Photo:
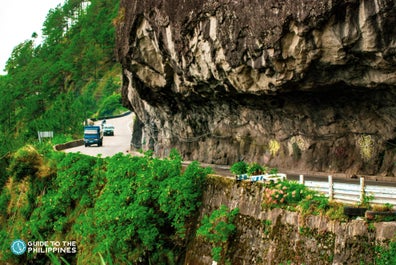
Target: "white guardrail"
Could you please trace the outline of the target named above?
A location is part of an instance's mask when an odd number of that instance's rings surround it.
[[[328,181],[306,181],[303,175],[300,175],[299,183],[304,185],[310,189],[320,192],[330,199],[346,203],[356,203],[363,202],[366,198],[370,198],[368,203],[377,204],[384,204],[389,203],[396,207],[396,187],[388,186],[366,185],[364,179],[365,178],[360,178],[360,184],[346,183],[339,183],[333,182],[333,177],[328,175]],[[249,176],[247,174],[237,175],[235,180],[249,180],[253,182],[264,182],[273,181],[275,182],[285,180],[287,179],[287,175],[282,173],[276,174],[269,174]]]
[[[350,203],[356,203],[363,202],[365,197],[369,198],[369,203],[378,204],[384,204],[388,203],[396,206],[396,187],[388,186],[366,185],[364,179],[365,178],[360,178],[360,184],[346,183],[339,183],[333,182],[332,176],[329,176],[327,182],[323,181],[305,181],[303,176],[300,174],[300,183],[311,189],[322,193],[326,196],[332,199],[343,202]]]

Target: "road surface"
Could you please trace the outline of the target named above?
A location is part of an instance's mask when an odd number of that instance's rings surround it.
[[[101,155],[101,157],[105,157],[112,156],[120,152],[125,154],[129,152],[130,147],[130,143],[132,130],[131,131],[134,114],[132,113],[126,116],[112,119],[107,119],[105,123],[114,125],[115,129],[114,132],[114,136],[104,136],[103,141],[103,146],[99,147],[96,145],[92,145],[86,148],[84,145],[63,150],[66,152],[71,152],[75,153],[79,152],[83,154],[94,156]],[[95,122],[95,125],[101,125],[102,121],[100,120]]]

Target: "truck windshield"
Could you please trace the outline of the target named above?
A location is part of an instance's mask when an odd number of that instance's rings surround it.
[[[84,134],[97,134],[98,133],[97,130],[93,129],[86,129],[84,132]]]

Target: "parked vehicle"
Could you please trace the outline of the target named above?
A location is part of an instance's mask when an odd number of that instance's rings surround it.
[[[104,124],[103,127],[103,131],[104,135],[114,136],[114,129],[115,129],[114,125],[108,124]]]
[[[84,129],[84,141],[85,147],[89,146],[93,144],[97,144],[98,146],[102,146],[103,144],[103,131],[101,130],[101,126],[85,126]]]

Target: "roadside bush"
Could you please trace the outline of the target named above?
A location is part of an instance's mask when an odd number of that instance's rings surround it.
[[[265,209],[282,208],[294,211],[298,211],[304,215],[312,214],[313,215],[325,215],[331,219],[344,220],[346,216],[343,213],[343,204],[329,201],[328,197],[316,191],[311,190],[302,184],[298,183],[299,182],[285,180],[277,183],[264,183],[264,194],[262,207]]]
[[[247,173],[248,165],[246,162],[242,161],[235,163],[231,166],[230,170],[233,174],[238,175]]]
[[[250,176],[254,175],[267,174],[267,173],[272,174],[277,174],[279,169],[275,168],[271,168],[271,169],[265,166],[261,166],[261,165],[257,163],[248,164],[244,161],[240,161],[235,163],[230,167],[230,172],[236,175],[247,174]]]
[[[308,189],[302,184],[296,182],[290,181],[283,181],[276,183],[271,183],[265,184],[264,201],[263,208],[274,208],[286,206],[290,208],[290,207],[294,207],[298,204],[302,202],[308,195],[316,193]]]
[[[25,179],[17,185],[24,187],[20,204],[13,212],[15,218],[11,221],[0,218],[9,233],[18,238],[27,238],[31,241],[44,240],[55,240],[72,238],[77,241],[82,248],[78,250],[78,254],[70,257],[71,264],[100,264],[101,258],[108,264],[179,264],[183,258],[187,232],[193,229],[198,207],[200,206],[203,187],[207,174],[212,172],[210,168],[202,168],[197,161],[182,169],[182,158],[174,149],[167,159],[154,158],[151,152],[146,152],[144,157],[134,157],[120,153],[108,158],[93,157],[75,153],[54,152],[45,143],[38,147],[45,155],[44,159],[34,147],[25,148],[13,157],[13,166],[8,169],[20,179],[30,176],[40,176],[43,162],[50,170],[50,178],[33,178]],[[41,264],[62,260],[62,254],[55,254],[49,257],[38,254],[28,254],[26,260],[34,263],[39,259]],[[0,197],[0,210],[6,210],[14,195],[3,190]],[[0,262],[7,262],[15,257],[0,255]],[[17,161],[22,161],[21,165],[17,165]],[[5,229],[0,229],[2,234]]]
[[[11,158],[10,165],[8,169],[8,175],[15,177],[17,181],[21,180],[28,176],[32,176],[32,177],[37,175],[42,165],[43,160],[41,156],[37,151],[32,145],[26,145],[26,146],[19,148]]]
[[[206,176],[210,171],[199,166],[198,162],[193,162],[182,173],[181,157],[174,150],[168,159],[159,159],[152,157],[152,152],[147,152],[144,157],[132,157],[128,155],[119,154],[107,159],[106,184],[100,194],[91,213],[91,218],[95,220],[94,228],[88,228],[96,234],[87,236],[96,240],[94,252],[102,254],[108,252],[113,256],[122,256],[129,257],[129,261],[136,262],[140,261],[146,264],[169,264],[169,257],[175,258],[172,262],[177,263],[179,248],[183,246],[186,230],[190,226],[189,221],[199,207],[202,194],[202,187]],[[78,221],[82,231],[86,225],[83,218]]]
[[[298,207],[301,212],[305,214],[314,214],[312,215],[324,214],[328,211],[330,207],[330,203],[328,199],[325,195],[317,193],[310,193],[299,203],[299,207]]]
[[[92,206],[95,198],[91,192],[97,184],[97,180],[100,176],[95,169],[100,158],[73,153],[57,153],[51,157],[56,165],[56,173],[50,182],[46,183],[32,182],[30,190],[28,193],[30,204],[36,203],[29,219],[29,229],[28,233],[33,235],[36,238],[44,237],[48,238],[53,234],[57,232],[66,233],[70,230],[70,226],[74,221],[71,213],[76,209],[83,209]],[[38,196],[43,190],[47,190],[42,196]],[[36,200],[35,202],[30,200]]]
[[[168,178],[161,184],[159,198],[158,198],[161,211],[167,214],[173,227],[176,231],[176,235],[180,237],[180,239],[184,239],[186,235],[186,222],[188,218],[192,216],[200,205],[203,184],[207,174],[211,173],[211,170],[207,168],[203,168],[199,166],[198,162],[192,162],[182,174],[176,175],[174,177]]]
[[[265,167],[264,167],[257,163],[253,163],[249,165],[247,169],[247,172],[249,176],[255,175],[259,175],[264,173],[265,171]]]

